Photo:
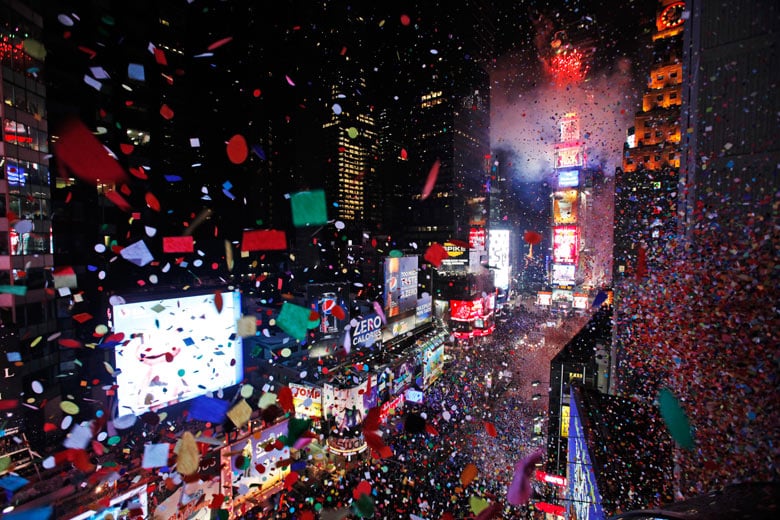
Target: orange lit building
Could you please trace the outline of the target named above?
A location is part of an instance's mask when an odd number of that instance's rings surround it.
[[[646,90],[643,96],[641,110],[636,113],[634,126],[628,130],[622,166],[615,174],[615,227],[613,279],[635,275],[642,275],[653,262],[654,253],[666,243],[677,231],[677,206],[681,150],[680,145],[681,137],[680,122],[683,74],[682,65],[682,44],[685,3],[678,0],[659,0],[652,40],[653,60],[650,66]]]

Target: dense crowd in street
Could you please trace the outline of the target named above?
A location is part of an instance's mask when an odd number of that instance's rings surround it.
[[[539,447],[540,440],[533,438],[532,421],[541,406],[523,398],[521,387],[530,383],[525,369],[522,340],[536,326],[536,319],[522,309],[505,319],[493,336],[457,344],[444,373],[426,393],[423,404],[409,404],[383,427],[384,439],[393,451],[392,457],[380,459],[368,457],[358,464],[329,478],[309,480],[301,489],[281,493],[274,497],[276,518],[307,518],[306,511],[317,512],[319,518],[371,517],[381,519],[416,518],[445,518],[448,512],[452,518],[475,518],[489,509],[496,517],[521,518],[531,514],[528,506],[516,507],[506,503],[507,488],[513,477],[513,469],[518,460]],[[370,490],[362,501],[360,491]]]

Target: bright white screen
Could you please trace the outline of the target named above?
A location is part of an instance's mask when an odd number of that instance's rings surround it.
[[[221,292],[222,310],[218,311],[214,294],[210,294],[122,304],[113,306],[114,332],[124,334],[124,343],[116,347],[117,391],[119,416],[131,413],[138,415],[237,384],[243,375],[242,342],[237,333],[237,322],[241,315],[240,292]]]

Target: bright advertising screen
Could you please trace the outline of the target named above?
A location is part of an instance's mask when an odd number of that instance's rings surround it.
[[[557,264],[552,264],[552,283],[556,285],[574,285],[576,267],[575,265]]]
[[[403,257],[386,257],[384,267],[385,280],[384,289],[384,311],[388,320],[405,312],[416,308],[417,300],[418,274],[418,256],[405,256]]]
[[[489,229],[489,265],[494,268],[494,286],[503,290],[508,290],[510,278],[510,261],[509,257],[510,241],[510,231],[501,229]]]
[[[237,384],[243,376],[242,340],[237,333],[237,322],[241,315],[240,292],[228,291],[196,296],[186,296],[114,305],[112,309],[114,332],[124,334],[125,341],[115,349],[118,414],[141,414],[193,398]]]
[[[567,513],[566,518],[589,519],[604,519],[605,515],[601,503],[601,499],[586,440],[575,399],[572,399],[569,412],[567,477],[568,483],[567,497],[571,499],[566,501]]]
[[[231,445],[221,448],[222,469],[221,480],[223,493],[228,499],[232,497],[235,501],[234,506],[254,495],[267,493],[281,483],[291,470],[289,464],[279,463],[290,459],[290,448],[276,443],[279,438],[288,434],[288,418],[258,432],[251,433]],[[238,492],[234,495],[234,488]]]
[[[553,198],[553,218],[554,224],[573,224],[577,223],[577,207],[578,191],[575,189],[569,189],[567,190],[560,190],[555,192]]]
[[[579,243],[579,230],[577,226],[569,225],[553,226],[553,262],[557,264],[576,264],[578,259]]]

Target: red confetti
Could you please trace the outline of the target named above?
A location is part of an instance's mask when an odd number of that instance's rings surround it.
[[[65,348],[80,348],[84,345],[81,342],[75,339],[65,338],[59,338],[58,341],[59,345]]]
[[[120,150],[123,154],[128,155],[132,153],[134,149],[134,145],[129,143],[121,143],[120,146]]]
[[[400,21],[403,26],[407,26],[410,24],[411,20],[409,16],[405,14],[402,14],[400,17]]]
[[[174,112],[167,104],[163,104],[160,109],[160,114],[163,118],[167,120],[171,120],[174,116]]]
[[[291,389],[287,386],[280,388],[277,399],[282,409],[286,412],[293,412],[294,410],[293,398]]]
[[[487,434],[491,437],[497,437],[497,432],[495,427],[492,423],[488,422],[485,422],[484,424]]]
[[[375,431],[379,429],[380,425],[380,408],[376,407],[370,409],[367,413],[362,425],[364,431]]]
[[[210,51],[214,50],[232,41],[233,37],[227,37],[219,40],[213,43],[208,46],[207,50]]]
[[[221,292],[217,291],[214,295],[214,303],[216,310],[217,308],[218,313],[221,313],[223,306],[223,300]]]
[[[161,208],[161,206],[158,200],[154,194],[148,191],[145,196],[145,200],[148,207],[153,210],[159,212]]]
[[[145,171],[142,167],[130,167],[129,170],[132,175],[140,179],[144,180],[148,179],[148,177]]]
[[[163,253],[192,253],[194,250],[194,241],[192,236],[179,236],[175,237],[163,237]]]
[[[279,230],[252,230],[243,232],[241,247],[241,251],[276,250],[283,250],[287,249],[286,232]]]
[[[248,147],[245,139],[241,134],[236,134],[227,142],[227,154],[230,161],[234,164],[241,164],[248,158]]]
[[[437,159],[434,163],[430,170],[425,184],[421,193],[421,199],[424,200],[428,198],[431,194],[435,185],[439,173],[441,162]]]
[[[424,255],[424,259],[430,263],[435,267],[439,267],[444,259],[448,258],[449,255],[442,245],[435,242],[429,246]]]
[[[109,153],[103,145],[80,120],[71,117],[60,128],[58,132],[59,138],[53,145],[54,154],[63,165],[81,180],[94,185],[99,183],[112,184],[119,184],[126,181],[127,175],[120,165]]]
[[[126,212],[131,212],[132,210],[130,205],[123,196],[114,190],[110,190],[105,192],[106,198],[112,202],[120,209]]]

